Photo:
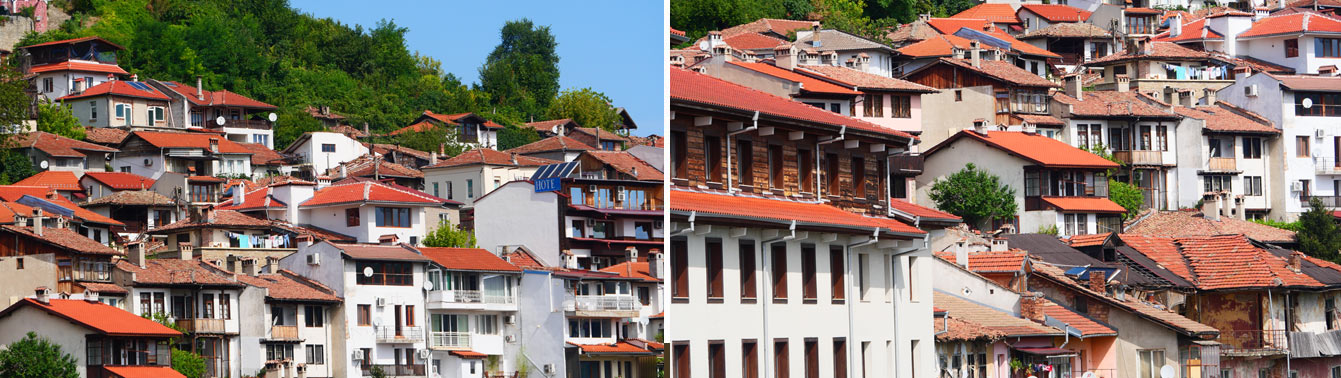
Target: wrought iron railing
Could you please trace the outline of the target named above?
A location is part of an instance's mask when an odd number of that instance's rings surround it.
[[[391,343],[412,343],[423,339],[423,331],[421,327],[407,326],[403,326],[398,328],[393,326],[378,326],[376,329],[376,338],[378,342]]]

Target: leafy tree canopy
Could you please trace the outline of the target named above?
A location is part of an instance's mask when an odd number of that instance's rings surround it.
[[[999,177],[978,169],[974,164],[970,163],[963,169],[933,183],[930,193],[931,200],[936,203],[938,209],[948,212],[962,218],[966,224],[976,227],[989,220],[1010,218],[1016,215],[1015,190],[1000,182]]]
[[[884,36],[890,29],[915,20],[919,14],[930,14],[934,17],[948,17],[978,4],[977,0],[672,0],[670,6],[672,27],[685,32],[692,42],[712,31],[719,30],[764,18],[772,18],[821,21],[825,27],[844,31],[879,41],[884,40]]]
[[[32,164],[31,160],[24,154],[12,149],[0,150],[0,165],[4,165],[0,170],[0,185],[9,185],[29,177],[37,173]]]
[[[501,42],[489,55],[483,66],[479,69],[480,81],[479,88],[491,95],[493,104],[511,106],[519,111],[523,119],[542,116],[543,112],[558,93],[559,83],[558,56],[556,52],[557,44],[548,26],[537,26],[527,19],[507,22],[500,32]]]
[[[497,134],[498,142],[498,149],[501,151],[517,147],[541,140],[539,133],[535,129],[524,128],[513,125],[506,125],[504,129],[500,130]]]
[[[546,114],[546,119],[555,119],[570,118],[583,127],[597,127],[612,131],[616,130],[616,125],[621,119],[620,115],[611,105],[611,100],[603,93],[587,88],[575,90],[566,90],[553,100]]]
[[[1123,215],[1124,220],[1130,219],[1139,213],[1141,206],[1145,200],[1141,189],[1136,186],[1131,184],[1110,179],[1108,182],[1109,199],[1126,209],[1126,211]]]
[[[439,223],[437,229],[426,235],[422,242],[423,246],[432,247],[475,248],[477,248],[476,240],[472,231],[464,230],[460,229],[446,220]]]
[[[39,337],[35,332],[28,332],[25,337],[10,344],[0,351],[0,376],[19,378],[45,378],[49,377],[64,378],[75,378],[79,377],[75,357],[65,352],[56,344],[44,337]]]
[[[1300,251],[1311,256],[1335,262],[1341,261],[1341,254],[1337,254],[1341,249],[1341,231],[1330,212],[1319,199],[1313,198],[1309,201],[1310,206],[1309,210],[1300,215],[1297,225],[1297,231],[1296,236],[1298,240]]]
[[[206,370],[206,366],[204,358],[200,355],[192,352],[175,348],[171,348],[171,368],[184,376],[194,378],[199,377],[203,377]]]
[[[69,106],[59,103],[40,103],[38,107],[37,130],[51,133],[65,137],[78,140],[84,140],[86,132],[84,128],[73,114]]]

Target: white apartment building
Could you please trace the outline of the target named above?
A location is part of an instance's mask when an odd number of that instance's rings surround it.
[[[29,56],[26,74],[33,75],[31,79],[37,90],[37,94],[51,101],[115,79],[119,75],[128,75],[126,71],[116,64],[116,54],[125,48],[98,37],[83,37],[18,47]]]
[[[281,152],[285,155],[297,156],[300,163],[293,167],[295,171],[306,172],[312,178],[323,174],[332,168],[353,160],[368,153],[369,149],[360,142],[343,134],[334,132],[308,132],[301,136]]]
[[[306,377],[346,377],[345,356],[334,353],[333,344],[346,333],[346,326],[339,317],[342,313],[342,299],[336,296],[332,288],[284,269],[267,274],[238,275],[239,280],[247,284],[240,298],[241,310],[247,314],[256,314],[242,319],[240,338],[244,347],[240,354],[242,372],[274,371],[283,376],[296,376],[300,372]]]
[[[343,309],[332,317],[332,322],[347,324],[343,337],[336,337],[329,349],[339,366],[331,369],[344,369],[349,376],[368,375],[375,370],[381,370],[388,376],[426,377],[431,354],[427,348],[425,299],[426,267],[432,262],[412,247],[405,245],[334,244],[324,241],[313,244],[301,242],[298,251],[282,259],[279,264],[282,268],[321,283],[335,291],[335,295],[344,299]]]
[[[520,370],[518,354],[524,347],[518,342],[522,326],[518,321],[518,293],[521,283],[521,269],[486,250],[474,248],[423,248],[419,250],[432,261],[427,272],[428,289],[426,295],[428,347],[431,351],[429,377],[478,378],[488,375],[509,375]],[[499,362],[493,366],[486,366],[485,360],[491,357]]]
[[[1241,199],[1245,218],[1254,219],[1266,217],[1271,211],[1272,198],[1277,196],[1273,183],[1280,179],[1280,173],[1271,168],[1280,158],[1280,131],[1265,119],[1250,112],[1222,103],[1206,106],[1176,107],[1175,111],[1184,117],[1176,131],[1179,156],[1177,208],[1191,208],[1209,192],[1225,192],[1234,203]]]
[[[473,207],[476,201],[507,183],[528,178],[541,166],[551,164],[560,163],[560,161],[528,156],[516,153],[500,152],[486,147],[467,151],[433,165],[422,168],[426,192],[440,198],[461,202],[464,208]]]

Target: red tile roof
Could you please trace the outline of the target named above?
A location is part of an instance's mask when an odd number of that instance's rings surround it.
[[[285,203],[273,197],[273,187],[262,187],[243,194],[241,204],[235,204],[236,198],[230,199],[219,204],[215,209],[219,210],[243,211],[269,209],[283,209],[289,206]]]
[[[46,305],[32,298],[24,298],[0,312],[0,319],[7,316],[19,308],[28,307],[36,308],[104,335],[116,336],[163,337],[180,337],[181,333],[156,322],[136,315],[123,309],[99,302],[90,302],[82,300],[62,299],[49,299]]]
[[[448,270],[499,272],[513,272],[520,273],[521,269],[497,256],[488,250],[476,248],[420,247],[419,250],[422,254]]]
[[[1112,34],[1106,30],[1089,23],[1057,23],[1018,36],[1017,39],[1050,38],[1111,38]]]
[[[475,114],[467,112],[466,113],[444,114],[435,113],[426,109],[422,115],[422,116],[426,116],[438,121],[448,124],[457,125],[461,123],[459,120],[470,117],[483,118]],[[485,119],[483,125],[493,129],[503,128],[503,126]],[[395,134],[387,134],[391,136]]]
[[[33,148],[51,156],[62,157],[85,158],[87,153],[106,152],[119,152],[118,149],[73,139],[46,132],[38,131],[14,136],[10,139],[16,147],[24,147]]]
[[[488,357],[486,354],[472,351],[460,350],[452,350],[448,353],[456,356],[467,359],[484,359]]]
[[[316,191],[311,198],[301,204],[302,209],[321,206],[368,203],[417,205],[424,206],[436,206],[441,205],[441,201],[435,197],[416,191],[392,187],[381,183],[364,182],[351,184],[330,186]]]
[[[947,317],[970,323],[996,332],[1008,337],[1049,336],[1060,336],[1065,335],[1063,331],[1019,317],[1007,312],[975,303],[940,291],[934,291],[933,296],[933,302],[936,307],[946,310]]]
[[[524,166],[541,166],[551,164],[560,163],[560,161],[533,157],[498,151],[486,148],[480,148],[467,151],[438,163],[431,166],[432,168],[461,166],[478,164],[485,165]]]
[[[788,41],[756,33],[741,33],[730,36],[724,38],[723,41],[734,49],[739,50],[768,49],[770,50]]]
[[[1162,11],[1155,9],[1140,7],[1132,7],[1126,8],[1124,10],[1125,13],[1134,14],[1158,14],[1162,13]]]
[[[404,244],[396,245],[352,244],[331,244],[342,251],[344,255],[357,260],[386,260],[395,261],[428,262],[433,261],[420,253],[415,248]]]
[[[1104,169],[1119,168],[1118,164],[1060,141],[1037,134],[1008,131],[991,131],[985,136],[970,130],[963,130],[925,152],[924,156],[929,157],[960,138],[972,139],[1017,156],[1025,160],[1051,168],[1081,168]]]
[[[92,143],[107,145],[118,145],[129,135],[129,131],[113,128],[91,127],[85,127],[86,135],[85,140]]]
[[[1100,234],[1094,234],[1078,235],[1072,236],[1067,239],[1068,244],[1072,247],[1082,247],[1102,245],[1103,243],[1107,241],[1112,234],[1110,233],[1102,233]]]
[[[195,87],[176,82],[168,81],[163,82],[167,88],[180,94],[185,97],[195,106],[220,106],[249,108],[263,110],[270,110],[277,109],[276,106],[263,102],[226,90],[210,91],[206,90],[202,92],[203,99],[196,96],[197,90]]]
[[[647,181],[663,181],[663,174],[654,167],[640,159],[625,151],[588,151],[583,154],[592,158],[612,168],[621,173],[628,175],[636,180]]]
[[[1232,234],[1240,234],[1261,242],[1291,244],[1296,242],[1295,232],[1223,215],[1217,222],[1205,218],[1201,212],[1176,210],[1174,211],[1155,211],[1138,219],[1126,227],[1125,234],[1161,237],[1190,237]]]
[[[577,152],[590,150],[594,150],[595,148],[575,139],[565,136],[556,135],[531,143],[503,151],[507,153],[527,154],[556,151],[570,151]]]
[[[953,15],[952,18],[986,19],[995,23],[1016,24],[1022,23],[1016,15],[1016,11],[1010,4],[1002,3],[982,3]]]
[[[1192,272],[1174,239],[1170,237],[1156,237],[1133,234],[1122,234],[1118,237],[1128,246],[1145,255],[1169,271],[1190,282],[1196,282]]]
[[[1209,52],[1196,50],[1168,41],[1151,41],[1146,43],[1150,46],[1150,51],[1146,53],[1139,51],[1129,51],[1125,50],[1089,61],[1084,64],[1090,66],[1105,66],[1114,63],[1132,60],[1158,60],[1205,61],[1214,60],[1230,62],[1237,62],[1229,57],[1219,56]]]
[[[967,18],[954,17],[950,18],[931,18],[926,21],[927,24],[942,34],[951,35],[963,28],[967,28],[978,31],[988,31],[996,28],[991,22],[983,18]]]
[[[574,133],[580,133],[593,136],[604,141],[616,141],[625,142],[629,141],[629,138],[601,128],[589,127],[579,127],[574,129]]]
[[[175,206],[176,202],[171,199],[156,192],[145,190],[121,190],[109,195],[102,196],[84,203],[83,206],[88,207],[104,205],[139,206],[155,206],[168,207]]]
[[[988,77],[1010,84],[1027,87],[1041,87],[1046,88],[1059,87],[1059,85],[1042,77],[1020,68],[1009,62],[996,60],[982,60],[979,67],[974,67],[969,59],[962,59],[940,58],[939,63],[952,65],[968,70],[980,73]]]
[[[1247,238],[1241,235],[1222,235],[1206,237],[1182,238],[1176,239],[1185,257],[1197,278],[1194,282],[1199,289],[1206,290],[1233,288],[1266,287],[1319,287],[1323,285],[1307,275],[1289,270],[1287,261],[1251,244]]]
[[[846,126],[850,129],[884,134],[896,137],[914,139],[915,137],[905,132],[834,113],[706,75],[681,69],[670,68],[670,95],[672,102],[683,101],[724,107],[748,111],[758,111],[762,114],[838,126]]]
[[[65,197],[58,195],[52,189],[45,187],[33,186],[7,185],[5,186],[0,186],[0,201],[14,202],[26,195],[45,200],[70,210],[74,211],[74,217],[82,220],[88,222],[111,225],[124,225],[123,223],[85,209],[79,206]]]
[[[796,72],[812,75],[820,75],[829,79],[845,83],[846,86],[855,87],[863,91],[874,90],[905,91],[909,92],[928,93],[940,92],[937,89],[900,79],[867,73],[862,71],[846,67],[825,65],[803,65]]]
[[[129,73],[115,64],[110,64],[76,61],[67,61],[63,62],[53,63],[32,66],[29,70],[29,73],[40,73],[56,71],[92,72],[114,74],[125,75]]]
[[[131,173],[125,172],[94,172],[90,171],[84,173],[84,176],[109,187],[114,190],[140,190],[147,189],[153,185],[156,181],[152,179]]]
[[[340,133],[354,139],[367,137],[368,135],[361,130],[348,125],[337,125],[328,129],[328,131],[333,132]]]
[[[527,128],[531,128],[540,131],[549,132],[554,126],[571,124],[575,127],[581,127],[576,122],[571,119],[565,118],[564,119],[560,119],[540,121],[526,123],[520,126]]]
[[[1078,293],[1082,293],[1122,310],[1187,335],[1197,337],[1218,336],[1219,331],[1214,328],[1182,316],[1165,308],[1152,305],[1138,300],[1133,296],[1128,296],[1126,300],[1119,300],[1104,293],[1096,292],[1068,277],[1061,268],[1047,264],[1035,264],[1033,272],[1037,276],[1063,285]]]
[[[1222,103],[1218,106],[1174,107],[1175,112],[1185,117],[1197,119],[1205,121],[1203,125],[1204,129],[1215,132],[1280,134],[1280,130],[1273,127],[1269,121],[1243,109],[1233,110],[1226,104]]]
[[[129,291],[115,284],[108,283],[88,282],[81,282],[77,281],[75,284],[84,288],[86,293],[89,292],[95,292],[101,294],[128,294]]]
[[[910,215],[910,216],[932,221],[945,221],[960,222],[961,218],[952,214],[928,207],[919,205],[900,199],[891,199],[889,206],[892,210]]]
[[[954,54],[955,49],[966,50],[971,49],[971,40],[950,34],[936,36],[901,47],[896,50],[899,54],[912,58],[952,57]],[[983,48],[998,50],[991,46],[981,46]]]
[[[1167,31],[1154,36],[1151,41],[1174,42],[1193,42],[1211,40],[1223,40],[1223,35],[1207,27],[1207,19],[1203,18],[1186,23],[1182,25],[1180,34],[1177,36],[1171,36],[1171,31]]]
[[[1326,76],[1292,75],[1269,74],[1273,78],[1279,80],[1282,86],[1297,91],[1314,91],[1341,92],[1341,76]]]
[[[1050,300],[1044,300],[1043,309],[1044,314],[1061,322],[1080,332],[1082,338],[1098,336],[1115,336],[1119,333],[1115,329],[1079,314],[1056,303]]]
[[[209,150],[211,141],[218,141],[218,153],[237,154],[251,154],[250,150],[222,136],[202,133],[157,132],[143,131],[136,131],[131,134],[142,139],[152,146],[160,148],[197,148]]]
[[[1029,258],[1028,253],[1023,250],[1016,249],[1007,251],[985,251],[968,253],[968,270],[977,273],[1022,272]],[[936,256],[952,263],[956,262],[957,257],[953,251],[935,252]]]
[[[630,262],[627,261],[598,270],[603,272],[616,273],[619,277],[630,278],[634,278],[649,282],[663,282],[661,280],[651,276],[648,262]]]
[[[282,165],[284,156],[262,144],[238,142],[237,144],[243,147],[252,153],[251,160],[252,166],[275,165]]]
[[[802,92],[845,95],[860,95],[861,93],[849,87],[840,86],[821,80],[810,77],[782,68],[767,63],[755,62],[730,61],[727,63],[760,73],[793,82],[800,83]]]
[[[1062,212],[1106,213],[1127,213],[1126,209],[1105,197],[1041,197],[1044,202]]]
[[[209,219],[202,219],[198,221],[193,221],[189,218],[180,220],[167,225],[161,226],[151,230],[151,233],[166,234],[166,233],[183,229],[232,227],[239,228],[264,229],[270,227],[270,221],[247,215],[239,212],[233,209],[220,209],[213,210]],[[264,202],[262,199],[257,202]]]
[[[87,89],[82,92],[65,96],[57,99],[57,101],[61,101],[106,95],[110,95],[140,98],[154,100],[169,101],[170,99],[153,87],[142,83],[148,90],[141,89],[133,87],[129,82],[118,80],[115,80],[102,83]]]
[[[217,267],[210,263],[199,260],[157,259],[149,259],[144,262],[145,266],[142,268],[126,260],[119,260],[116,265],[116,269],[133,273],[135,286],[193,285],[199,285],[225,288],[243,288],[243,284],[234,279],[235,275]]]
[[[364,145],[370,149],[370,151],[383,155],[400,154],[407,155],[427,161],[432,157],[431,153],[414,149],[408,147],[382,143],[364,143]]]
[[[1022,122],[1027,122],[1033,125],[1050,126],[1063,126],[1065,123],[1056,117],[1049,115],[1026,114],[1022,113],[1018,113],[1010,115],[1014,118],[1018,119]]]
[[[69,171],[43,171],[34,175],[14,183],[14,185],[23,186],[33,186],[44,187],[64,191],[83,191],[83,189],[74,173]]]
[[[814,21],[781,19],[761,18],[761,19],[751,22],[734,26],[721,30],[722,36],[729,36],[744,33],[764,33],[769,32],[783,36],[787,36],[789,32],[804,29],[809,29],[817,23]]]
[[[443,127],[428,121],[422,121],[387,133],[386,135],[391,136],[397,135],[410,132],[423,132]]]
[[[1259,19],[1253,22],[1251,28],[1239,34],[1237,38],[1249,38],[1288,35],[1297,35],[1309,33],[1323,33],[1332,34],[1341,33],[1341,20],[1314,13],[1297,13],[1280,16],[1271,16]]]
[[[14,225],[2,225],[1,228],[12,233],[22,235],[32,239],[36,239],[61,248],[80,253],[102,255],[122,255],[122,253],[112,249],[108,246],[67,228],[45,227],[41,236],[35,233],[31,227]]]
[[[263,274],[255,276],[237,275],[238,280],[249,285],[267,289],[266,297],[272,300],[313,302],[340,302],[341,298],[335,295],[334,291],[325,285],[287,270],[281,270],[275,274]]]
[[[506,261],[520,268],[527,269],[543,269],[547,267],[544,264],[540,262],[531,254],[523,248],[517,248],[510,252],[504,255]]]
[[[632,354],[639,355],[650,355],[655,353],[649,350],[632,344],[625,341],[620,341],[613,344],[580,344],[569,342],[570,344],[578,347],[582,354],[603,354],[626,355]]]
[[[351,161],[339,165],[328,170],[326,176],[338,177],[341,171],[341,167],[344,167],[346,177],[371,177],[375,175],[386,177],[417,178],[423,178],[422,171],[399,164],[389,162],[380,156],[375,157],[370,154],[365,154]]]
[[[1087,20],[1090,16],[1091,12],[1078,8],[1060,4],[1029,4],[1028,3],[1020,5],[1020,11],[1027,10],[1037,15],[1050,22],[1056,23],[1061,22],[1078,22]]]
[[[186,376],[174,370],[169,366],[104,366],[103,368],[114,375],[112,378],[186,378]]]
[[[944,321],[933,321],[934,326],[935,336],[938,342],[953,341],[992,341],[999,340],[1005,337],[1005,333],[996,330],[963,320],[953,318],[949,318]]]
[[[701,218],[710,214],[732,217],[784,222],[797,221],[803,224],[813,224],[824,227],[837,227],[857,229],[869,233],[872,228],[879,228],[889,232],[920,235],[926,232],[891,218],[869,217],[843,210],[828,204],[732,195],[675,190],[671,190],[668,203],[672,210],[684,212],[697,212]]]

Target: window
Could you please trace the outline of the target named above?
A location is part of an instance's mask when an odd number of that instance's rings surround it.
[[[613,222],[607,221],[592,221],[592,237],[600,239],[612,238],[616,236],[614,232],[614,226]]]
[[[704,136],[703,138],[705,171],[707,174],[706,180],[710,182],[714,182],[718,183],[723,182],[722,169],[722,148],[721,139],[716,136]]]
[[[807,150],[798,150],[797,155],[799,191],[802,192],[811,192],[814,187],[814,160],[812,162],[811,151]]]
[[[690,378],[690,348],[687,342],[682,341],[680,342],[672,343],[671,350],[671,357],[673,361],[673,366],[671,373],[671,378]]]
[[[222,319],[231,319],[231,294],[220,294]]]
[[[1338,315],[1336,304],[1334,298],[1326,298],[1324,304],[1324,310],[1326,325],[1328,330],[1336,330],[1341,324],[1338,324]]]
[[[687,300],[689,292],[688,275],[688,253],[687,240],[683,239],[673,239],[671,242],[671,253],[670,258],[671,270],[671,274],[674,284],[672,288],[672,299]]]
[[[329,144],[322,144],[321,147],[321,152],[326,152],[331,153],[335,152],[335,144],[331,144],[327,143]]]
[[[579,238],[585,238],[585,221],[580,219],[575,219],[571,221],[570,228],[570,237]]]
[[[1231,191],[1232,186],[1231,184],[1232,176],[1224,175],[1208,175],[1204,177],[1204,192]]]
[[[1064,214],[1064,231],[1068,237],[1069,236],[1088,234],[1088,227],[1087,222],[1088,214]]]
[[[440,197],[439,184],[440,183],[435,182],[433,184],[432,182],[433,188],[433,195],[439,197]]]
[[[446,192],[447,196],[446,198],[450,200],[454,198],[453,188],[453,184],[451,181],[447,181],[446,184]]]
[[[498,335],[498,315],[477,315],[476,318],[477,333],[485,335]]]
[[[818,341],[815,339],[806,339],[803,346],[804,350],[805,366],[805,378],[819,378],[819,372]]]
[[[376,207],[376,223],[378,227],[395,227],[406,228],[411,227],[410,212],[410,208],[384,207]]]
[[[1165,364],[1165,354],[1163,349],[1155,349],[1153,350],[1138,350],[1140,360],[1139,371],[1140,378],[1156,378],[1160,377],[1159,371]]]
[[[1244,195],[1249,196],[1263,196],[1262,185],[1262,176],[1244,176]]]
[[[863,301],[869,300],[868,297],[871,287],[869,279],[868,268],[869,267],[868,262],[869,258],[868,254],[862,253],[857,253],[858,261],[858,267],[857,267],[859,286],[859,299]]]
[[[215,298],[214,294],[205,293],[207,294],[202,294],[202,317],[206,319],[215,319]],[[155,313],[160,312],[155,304]]]
[[[956,89],[954,92],[954,101],[957,102],[962,102],[963,100],[963,93],[962,89]]]
[[[863,115],[865,117],[883,117],[884,115],[883,102],[884,94],[864,94]]]
[[[1262,145],[1261,138],[1255,137],[1243,137],[1243,158],[1248,159],[1261,159],[1262,150]]]
[[[265,145],[269,146],[269,140],[270,136],[265,134],[252,134],[252,142],[258,144]],[[160,112],[161,114],[161,107]]]
[[[346,222],[347,227],[355,227],[360,225],[360,210],[359,206],[354,208],[350,208],[345,210]]]
[[[288,359],[292,361],[294,351],[293,344],[266,344],[266,357],[268,361],[275,361]]]
[[[776,243],[772,245],[771,253],[772,262],[771,260],[772,270],[771,269],[773,298],[775,302],[785,302],[788,296],[787,289],[787,252],[785,243]]]
[[[20,257],[16,259],[16,270],[20,270],[24,269],[24,258]]]
[[[403,325],[410,326],[415,326],[416,321],[415,320],[415,316],[413,316],[417,313],[413,310],[415,306],[411,305],[407,305],[404,310],[405,320]]]
[[[569,319],[570,337],[597,338],[607,338],[614,337],[613,330],[610,319],[606,318],[589,318],[585,319]]]
[[[408,286],[412,285],[413,271],[412,263],[404,262],[364,261],[358,261],[356,264],[356,283],[362,285],[378,285],[401,286]],[[363,274],[368,268],[374,273],[370,276]]]
[[[911,118],[911,96],[901,95],[890,95],[891,103],[891,118]]]
[[[1285,57],[1290,58],[1298,57],[1299,53],[1298,39],[1288,39],[1284,41]]]
[[[836,154],[830,153],[825,155],[826,168],[825,177],[827,179],[825,184],[828,190],[827,193],[831,196],[839,196],[842,194],[840,186],[841,184],[840,159]]]
[[[754,241],[750,240],[741,240],[739,244],[739,270],[741,281],[741,296],[742,302],[753,302],[757,297],[756,286],[756,254]]]
[[[190,125],[193,126],[198,127],[202,126],[203,122],[203,115],[199,112],[190,112]]]
[[[752,142],[745,140],[740,140],[737,144],[737,161],[736,174],[739,179],[740,185],[745,186],[751,186],[754,184],[753,165],[753,158],[754,154],[752,148]]]
[[[829,254],[830,260],[831,295],[834,302],[845,300],[845,290],[844,251],[841,246],[831,245]]]
[[[1048,104],[1049,98],[1046,91],[1032,90],[1016,90],[1014,93],[1014,109],[1016,112],[1037,113],[1043,113],[1048,111]]]
[[[674,178],[686,178],[687,174],[687,139],[684,131],[672,131],[670,136],[671,160],[672,170]]]
[[[1341,39],[1335,38],[1315,38],[1315,57],[1322,58],[1341,58]]]
[[[920,263],[921,257],[910,256],[908,259],[909,268],[907,273],[908,279],[907,278],[908,296],[910,302],[918,302],[921,300],[920,287],[923,281],[920,278]],[[893,257],[895,263],[897,264],[898,257]],[[892,276],[894,272],[890,271],[889,275]],[[890,264],[891,270],[894,265]]]
[[[707,266],[706,277],[707,297],[711,300],[716,300],[720,301],[723,297],[723,248],[721,239],[711,238],[706,240],[706,252]]]
[[[309,344],[305,346],[306,364],[311,365],[323,365],[325,362],[324,346],[319,344]]]
[[[835,338],[833,341],[833,356],[834,378],[847,378],[847,349],[845,339],[841,338]]]
[[[1310,151],[1310,145],[1309,136],[1296,136],[1296,157],[1306,158],[1311,156]]]
[[[43,79],[43,83],[44,93],[49,93],[54,91],[54,78],[48,77]]]
[[[743,371],[742,378],[759,378],[759,366],[757,342],[750,340],[742,341],[742,357]]]
[[[468,198],[474,198],[473,181],[472,179],[468,179],[466,180],[467,186],[467,194]]]
[[[1307,92],[1295,92],[1295,111],[1297,116],[1310,116],[1341,117],[1341,93]]]
[[[840,113],[841,115],[841,104],[839,103],[830,103],[829,106],[829,110],[834,113]]]
[[[1158,125],[1156,128],[1155,142],[1155,146],[1154,146],[1157,151],[1168,151],[1168,143],[1167,126],[1162,125]]]
[[[1078,124],[1076,128],[1076,147],[1083,149],[1088,149],[1092,147],[1103,145],[1102,134],[1102,125],[1098,124]]]
[[[163,121],[164,117],[163,107],[149,107],[147,110],[147,116],[146,120],[153,121]]]
[[[803,301],[812,302],[817,299],[816,256],[815,246],[812,244],[805,244],[801,246],[801,255],[803,294]]]
[[[720,341],[710,341],[708,345],[709,373],[709,378],[726,378],[726,365],[724,347],[723,343]]]
[[[770,188],[783,188],[783,170],[784,166],[783,147],[779,145],[771,145],[768,147],[769,171],[769,184]]]
[[[774,350],[775,374],[776,378],[789,378],[789,363],[788,342],[784,339],[778,339],[774,342],[775,346]]]
[[[320,306],[310,305],[304,306],[305,327],[324,327],[324,308]]]

